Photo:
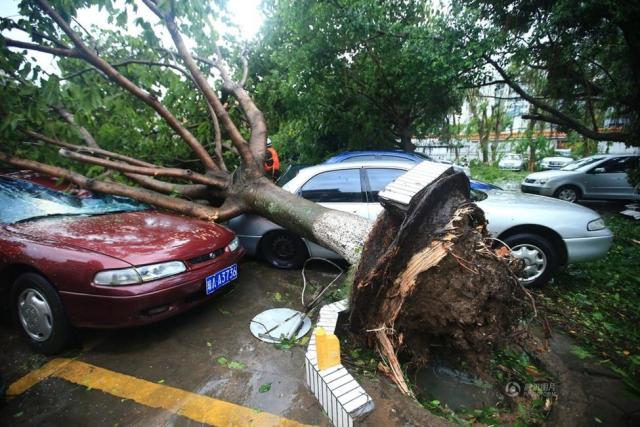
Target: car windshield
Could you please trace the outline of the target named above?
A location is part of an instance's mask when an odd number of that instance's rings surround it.
[[[521,159],[519,155],[512,154],[508,154],[503,158],[506,160],[519,160]]]
[[[595,156],[593,157],[589,157],[579,160],[573,162],[561,168],[560,170],[571,171],[573,171],[585,166],[592,164],[605,158],[601,156]]]
[[[55,216],[98,215],[120,212],[131,212],[149,209],[150,206],[128,198],[97,193],[88,198],[81,198],[50,189],[43,186],[26,181],[0,177],[0,223],[9,224]]]

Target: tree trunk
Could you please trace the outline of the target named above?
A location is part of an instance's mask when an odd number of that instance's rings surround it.
[[[494,163],[496,162],[497,158],[497,154],[499,142],[496,139],[495,141],[491,143],[491,162]]]
[[[412,133],[411,129],[409,125],[404,125],[400,131],[400,140],[403,151],[411,152],[415,151],[416,146],[412,142]]]
[[[480,142],[482,158],[482,162],[486,164],[489,164],[489,160],[488,135],[486,135],[482,134],[481,136],[480,134]]]
[[[506,257],[509,253],[493,249],[493,242],[488,236],[483,212],[469,200],[469,180],[463,173],[454,173],[439,180],[416,195],[413,199],[405,217],[398,211],[387,210],[379,216],[368,238],[355,277],[351,299],[350,329],[365,345],[378,349],[389,363],[387,371],[403,391],[409,394],[397,356],[422,365],[437,352],[455,358],[461,358],[480,373],[486,369],[494,350],[513,336],[525,311],[525,292],[518,282]]]
[[[256,181],[239,182],[234,184],[233,193],[238,195],[247,206],[249,211],[262,216],[303,237],[311,240],[339,254],[352,264],[357,264],[361,254],[365,239],[372,225],[371,221],[356,215],[327,208],[299,197],[275,185],[269,179],[261,178]]]

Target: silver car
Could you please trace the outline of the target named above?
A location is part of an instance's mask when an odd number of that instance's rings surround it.
[[[574,162],[558,170],[538,172],[529,175],[521,182],[521,190],[524,192],[555,197],[568,202],[574,202],[580,199],[613,199],[640,200],[640,194],[632,187],[627,178],[627,170],[639,167],[640,155],[594,155]]]
[[[472,190],[473,198],[485,212],[490,234],[509,245],[514,254],[524,259],[526,266],[522,283],[529,285],[545,284],[559,266],[567,263],[588,260],[604,256],[611,245],[613,236],[597,213],[590,209],[550,198],[493,190]],[[414,165],[404,162],[378,162],[326,164],[302,169],[299,174],[284,186],[286,190],[330,208],[353,213],[374,220],[383,209],[377,199],[378,192]],[[314,243],[301,238],[266,219],[253,215],[242,215],[231,220],[228,225],[235,231],[249,254],[258,255],[274,266],[281,268],[297,268],[309,257],[340,258],[336,254]]]

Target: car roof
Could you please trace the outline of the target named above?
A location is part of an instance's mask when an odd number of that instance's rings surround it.
[[[415,161],[422,161],[428,158],[416,153],[409,152],[398,150],[363,150],[361,151],[349,151],[338,154],[328,159],[324,163],[328,164],[335,163],[339,163],[355,157],[366,156],[380,156],[401,157],[408,160]]]

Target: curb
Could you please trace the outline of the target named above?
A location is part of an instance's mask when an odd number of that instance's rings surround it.
[[[347,370],[340,364],[331,368],[320,371],[317,367],[315,329],[310,339],[305,358],[306,383],[316,397],[334,426],[353,426],[358,420],[363,418],[375,408],[373,400]],[[348,309],[348,300],[344,300],[324,306],[322,306],[316,327],[322,327],[329,333],[334,334],[339,313]]]

